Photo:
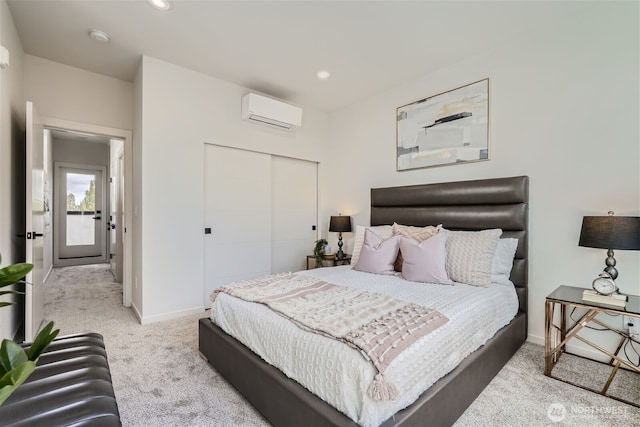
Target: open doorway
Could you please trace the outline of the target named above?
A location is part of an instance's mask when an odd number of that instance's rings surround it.
[[[50,225],[53,238],[50,244],[52,265],[59,266],[103,263],[108,265],[117,281],[123,283],[123,305],[131,306],[131,238],[131,185],[131,146],[132,136],[130,131],[55,119],[42,118],[45,131],[49,136],[51,149],[49,162],[52,182],[46,185],[52,205]]]

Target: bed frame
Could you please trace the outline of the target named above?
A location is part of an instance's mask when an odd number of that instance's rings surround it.
[[[427,390],[410,406],[400,411],[380,426],[435,426],[452,425],[521,346],[527,336],[528,184],[528,176],[371,189],[371,225],[400,224],[419,226],[442,224],[445,228],[455,230],[478,230],[490,228],[503,228],[503,237],[517,237],[519,241],[511,277],[516,286],[520,307],[517,316],[483,346],[470,355],[457,367]],[[208,317],[199,320],[199,349],[205,359],[225,378],[268,420],[276,426],[357,426],[357,424],[275,368],[268,364],[246,347],[220,329]]]

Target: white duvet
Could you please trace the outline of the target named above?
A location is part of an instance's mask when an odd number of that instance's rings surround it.
[[[441,311],[450,321],[419,341],[393,361],[385,373],[386,378],[396,386],[400,395],[395,401],[374,401],[367,394],[367,389],[376,372],[372,365],[356,350],[343,343],[305,331],[263,305],[243,301],[224,293],[220,294],[212,305],[211,319],[225,331],[237,339],[274,366],[362,426],[377,426],[397,412],[413,403],[426,389],[457,366],[464,358],[481,346],[500,329],[509,323],[518,311],[518,300],[514,287],[494,284],[487,288],[459,284],[443,285],[409,282],[400,277],[376,275],[352,270],[349,265],[298,272],[329,282],[387,294],[399,299],[423,305]]]

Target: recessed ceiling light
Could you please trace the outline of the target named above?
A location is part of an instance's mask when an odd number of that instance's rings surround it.
[[[317,77],[321,80],[325,80],[329,78],[331,74],[330,73],[330,72],[326,70],[322,70],[317,72]]]
[[[171,6],[168,0],[148,0],[149,3],[155,8],[159,10],[165,11],[170,9]]]
[[[110,37],[106,32],[99,30],[95,29],[91,29],[89,32],[90,37],[94,40],[103,43],[107,43],[110,41]]]

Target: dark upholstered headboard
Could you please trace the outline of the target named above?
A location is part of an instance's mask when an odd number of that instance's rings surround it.
[[[500,227],[503,231],[502,237],[516,237],[519,241],[510,280],[516,285],[521,312],[527,312],[527,297],[528,275],[527,261],[528,253],[528,222],[529,180],[527,176],[466,181],[371,189],[371,225],[399,224],[421,226],[443,224],[444,228],[455,230],[479,230]]]

